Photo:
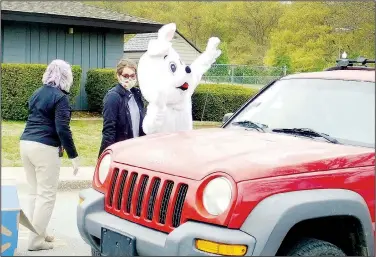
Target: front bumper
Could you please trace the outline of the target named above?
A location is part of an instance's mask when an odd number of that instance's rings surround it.
[[[91,188],[80,192],[80,198],[85,200],[78,206],[77,213],[77,223],[78,229],[83,239],[96,250],[100,252],[100,245],[101,231],[102,227],[110,229],[119,233],[125,233],[136,237],[136,249],[139,256],[202,256],[204,255],[213,256],[213,254],[206,253],[196,249],[193,241],[197,238],[227,244],[239,244],[248,246],[245,256],[251,256],[256,242],[255,238],[242,231],[191,221],[186,222],[168,234],[133,223],[108,213],[104,211],[104,195]]]

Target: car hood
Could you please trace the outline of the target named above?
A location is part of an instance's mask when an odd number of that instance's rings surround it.
[[[248,131],[241,129],[205,129],[169,134],[155,134],[124,141],[111,146],[113,153],[113,161],[137,167],[196,180],[200,180],[213,172],[224,172],[233,177],[236,182],[245,180],[310,172],[373,165],[375,160],[374,149],[340,145],[317,141],[310,139],[280,134],[262,133],[254,131]]]

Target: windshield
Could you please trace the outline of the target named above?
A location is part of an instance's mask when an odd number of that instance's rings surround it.
[[[370,147],[375,147],[375,83],[371,82],[316,79],[287,79],[278,81],[255,99],[225,127],[228,128],[235,126],[235,122],[244,121],[250,121],[268,126],[270,129],[279,128],[309,128],[328,135],[339,140],[342,143]]]

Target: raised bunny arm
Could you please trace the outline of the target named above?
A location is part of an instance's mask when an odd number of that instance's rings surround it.
[[[193,85],[190,86],[188,90],[191,95],[193,94],[201,79],[204,74],[210,69],[211,65],[215,63],[216,59],[221,55],[221,51],[217,48],[220,42],[219,38],[215,37],[213,37],[209,39],[206,49],[190,66],[192,72],[192,76],[194,81]]]

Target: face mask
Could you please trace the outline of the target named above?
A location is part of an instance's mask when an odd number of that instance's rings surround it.
[[[125,88],[128,89],[130,89],[134,87],[137,81],[135,80],[137,79],[125,79],[124,77],[118,76],[119,83]]]
[[[127,85],[126,83],[126,88],[129,89],[133,88],[135,86],[136,82],[136,80],[134,79],[129,79]]]

